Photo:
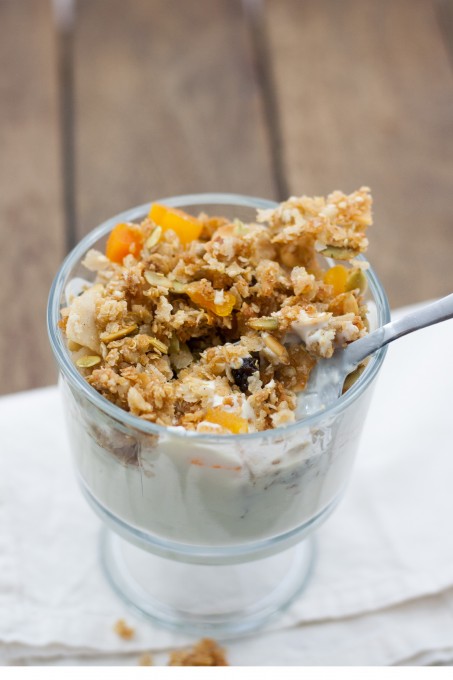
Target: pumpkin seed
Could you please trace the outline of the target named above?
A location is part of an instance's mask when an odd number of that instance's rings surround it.
[[[115,340],[117,340],[127,336],[134,332],[138,328],[137,324],[133,324],[129,326],[112,333],[104,333],[100,335],[100,338],[103,343],[107,344]]]
[[[347,279],[346,286],[346,290],[350,291],[358,289],[362,295],[367,291],[367,278],[364,272],[360,269],[354,269],[349,275]]]
[[[320,252],[324,257],[332,258],[338,260],[349,260],[357,256],[360,251],[349,248],[345,248],[333,246],[329,246]]]
[[[96,355],[86,355],[76,360],[76,365],[80,368],[89,368],[98,364],[101,362],[101,357],[100,357]]]

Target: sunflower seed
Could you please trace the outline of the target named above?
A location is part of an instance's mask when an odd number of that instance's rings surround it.
[[[249,327],[255,330],[277,330],[279,325],[277,318],[273,317],[262,317],[256,318],[251,319],[247,322]]]

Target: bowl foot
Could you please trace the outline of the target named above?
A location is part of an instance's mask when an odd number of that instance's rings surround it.
[[[109,583],[120,597],[137,612],[158,624],[198,635],[214,634],[225,638],[252,631],[264,625],[279,612],[286,608],[305,587],[311,574],[314,558],[314,545],[311,537],[280,553],[259,560],[227,565],[211,565],[189,564],[160,557],[139,548],[108,529],[103,529],[101,547],[102,564]]]

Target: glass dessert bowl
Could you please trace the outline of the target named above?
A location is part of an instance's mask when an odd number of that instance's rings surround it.
[[[93,509],[105,524],[102,540],[102,564],[112,587],[136,610],[162,624],[198,632],[231,635],[257,628],[296,598],[307,582],[313,563],[313,544],[309,535],[331,514],[342,496],[349,479],[374,384],[385,355],[385,348],[373,355],[356,381],[331,407],[283,427],[246,434],[225,435],[162,426],[140,418],[108,401],[87,383],[74,364],[59,326],[60,310],[66,306],[67,284],[88,274],[81,261],[92,247],[104,251],[107,237],[115,225],[144,219],[150,210],[148,203],[113,217],[85,237],[66,258],[51,288],[48,310],[48,325],[51,344],[58,363],[70,444],[81,489]],[[274,208],[277,204],[267,200],[226,194],[202,194],[164,199],[165,205],[197,213],[219,214],[246,222],[254,221],[256,210]],[[369,318],[371,328],[388,323],[389,309],[385,294],[371,267],[367,270]]]

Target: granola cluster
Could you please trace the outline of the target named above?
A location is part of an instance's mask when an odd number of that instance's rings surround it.
[[[225,650],[219,646],[215,640],[208,638],[203,638],[194,645],[192,649],[182,650],[177,650],[171,653],[167,666],[229,666],[225,653]]]
[[[275,428],[295,421],[296,394],[304,389],[318,357],[330,357],[336,349],[366,334],[366,308],[362,299],[366,280],[361,262],[354,258],[367,248],[366,228],[371,224],[371,195],[365,186],[348,196],[336,190],[326,198],[292,197],[274,209],[259,211],[255,223],[203,215],[189,218],[200,234],[190,241],[176,228],[163,228],[153,213],[139,225],[118,225],[133,231],[127,253],[119,258],[91,250],[85,255],[84,266],[95,274],[95,283],[87,283],[69,298],[60,323],[73,358],[88,382],[109,401],[141,418],[165,426],[179,426],[200,432],[239,433]],[[326,258],[342,261],[329,268]]]

